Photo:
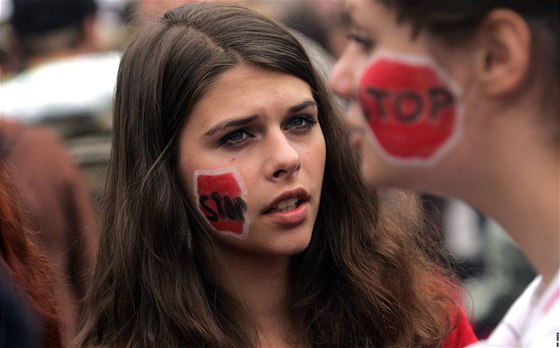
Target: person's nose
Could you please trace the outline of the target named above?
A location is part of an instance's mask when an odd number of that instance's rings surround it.
[[[355,81],[355,77],[356,71],[359,67],[354,64],[351,56],[353,51],[347,47],[332,68],[329,77],[329,86],[335,94],[346,99],[351,99],[354,97]]]
[[[272,181],[286,180],[295,175],[301,168],[301,157],[299,151],[283,132],[279,131],[268,141],[268,146],[264,149],[263,154],[266,159],[265,162],[267,178]]]

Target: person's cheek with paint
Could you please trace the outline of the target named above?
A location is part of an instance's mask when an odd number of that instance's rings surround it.
[[[449,149],[457,139],[462,126],[461,122],[462,114],[458,103],[461,93],[456,85],[440,66],[428,56],[406,54],[380,49],[375,53],[358,78],[358,97],[370,129],[374,146],[381,156],[388,161],[399,164],[431,164]]]
[[[246,239],[249,228],[249,223],[247,215],[247,188],[241,176],[235,168],[204,170],[196,170],[194,173],[194,190],[197,209],[214,231],[219,234],[229,236],[240,239]]]

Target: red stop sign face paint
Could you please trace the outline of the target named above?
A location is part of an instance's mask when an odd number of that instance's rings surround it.
[[[425,56],[404,55],[386,51],[376,53],[360,78],[358,89],[359,100],[373,135],[374,145],[384,157],[394,162],[410,164],[429,164],[434,162],[456,141],[461,125],[461,108],[457,105],[460,93],[454,82],[432,60]]]
[[[239,173],[233,168],[227,168],[225,169],[203,170],[195,171],[194,176],[195,196],[198,209],[215,231],[220,234],[242,239],[246,238],[248,230],[249,223],[246,216],[247,206],[247,189]]]

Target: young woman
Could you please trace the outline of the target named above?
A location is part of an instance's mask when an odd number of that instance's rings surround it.
[[[419,225],[407,218],[408,211],[387,210],[375,193],[368,192],[359,175],[357,159],[347,144],[347,137],[324,82],[320,79],[303,47],[286,29],[252,11],[235,6],[205,3],[185,6],[169,12],[159,21],[136,33],[125,49],[119,72],[114,111],[114,136],[104,224],[93,286],[87,298],[84,327],[80,336],[80,346],[163,347],[429,347],[458,347],[475,339],[454,299],[454,285],[445,274],[421,249],[432,247],[421,242]]]
[[[560,102],[559,1],[447,1],[443,2],[392,0],[347,0],[346,10],[351,40],[331,76],[330,85],[336,93],[352,101],[353,110],[363,109],[365,118],[354,117],[366,163],[366,178],[371,184],[439,193],[462,199],[497,220],[517,243],[540,275],[519,299],[487,342],[489,346],[545,347],[557,342],[558,320],[560,316],[559,263],[559,196]]]

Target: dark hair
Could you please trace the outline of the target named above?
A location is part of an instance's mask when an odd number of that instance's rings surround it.
[[[107,206],[93,285],[86,299],[85,325],[79,339],[81,345],[137,346],[244,347],[254,345],[250,334],[234,316],[239,300],[220,289],[205,265],[218,256],[213,242],[186,199],[178,166],[179,135],[193,107],[217,78],[227,70],[241,63],[296,76],[310,85],[319,110],[319,119],[326,143],[327,156],[319,211],[309,247],[291,261],[291,312],[294,328],[308,345],[316,347],[368,347],[395,346],[434,347],[441,343],[451,329],[454,305],[451,284],[438,266],[430,262],[420,249],[418,225],[402,223],[409,211],[398,213],[383,207],[377,195],[366,188],[360,177],[358,159],[348,145],[347,134],[324,81],[317,74],[304,48],[288,30],[255,12],[238,6],[205,3],[185,6],[169,12],[158,22],[136,33],[124,51],[118,77],[114,114],[113,147],[107,187]]]
[[[30,35],[36,35],[45,33],[63,28],[75,26],[80,26],[84,19],[88,16],[96,13],[96,4],[94,0],[51,0],[47,1],[41,0],[12,0],[13,8],[13,12],[9,22],[18,36],[23,37]]]
[[[46,260],[32,240],[30,231],[25,228],[22,217],[17,193],[5,159],[0,158],[0,267],[8,276],[15,289],[27,304],[32,312],[32,316],[39,320],[40,327],[39,338],[40,347],[53,348],[62,347],[61,321],[57,312],[53,289],[53,277]]]
[[[526,20],[532,32],[532,52],[533,70],[540,69],[540,75],[544,75],[547,79],[543,104],[552,106],[553,119],[546,120],[551,126],[556,145],[560,144],[560,121],[558,114],[560,107],[560,1],[556,0],[436,0],[432,1],[414,0],[376,0],[391,8],[395,8],[400,18],[410,21],[415,27],[415,31],[426,30],[450,43],[460,42],[474,35],[487,14],[492,10],[501,8],[513,10]]]
[[[13,12],[10,20],[10,24],[21,47],[24,58],[51,53],[59,49],[77,48],[84,39],[84,32],[83,25],[86,18],[95,15],[97,8],[95,0],[12,0]],[[56,36],[56,40],[52,40],[52,36]]]

